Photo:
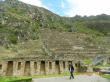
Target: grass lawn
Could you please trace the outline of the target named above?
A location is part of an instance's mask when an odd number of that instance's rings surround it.
[[[31,77],[0,77],[0,82],[9,82],[13,81],[14,82],[19,82],[16,80],[22,80],[31,79]]]
[[[26,76],[16,77],[0,77],[0,82],[8,82],[15,81],[16,82],[16,80],[28,79],[35,78],[43,78],[54,77],[58,77],[69,76],[69,73],[66,73],[62,74],[56,74],[44,75],[38,75],[30,77]],[[74,73],[74,75],[78,75],[78,73]]]
[[[110,74],[106,74],[102,75],[102,77],[109,79],[110,79]]]

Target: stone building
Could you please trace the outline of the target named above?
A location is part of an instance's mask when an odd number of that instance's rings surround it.
[[[38,75],[53,74],[61,74],[67,72],[68,72],[68,67],[69,63],[73,63],[74,66],[74,62],[71,60],[72,61],[57,60],[52,60],[44,59],[46,60],[42,59],[34,58],[28,58],[30,59],[26,58],[27,59],[23,58],[18,59],[20,58],[15,59],[17,58],[9,60],[1,61],[0,62],[0,75],[3,76],[23,76]]]

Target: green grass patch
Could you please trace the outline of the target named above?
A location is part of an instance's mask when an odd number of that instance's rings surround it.
[[[109,79],[110,79],[110,74],[106,74],[102,75],[102,77]]]
[[[33,78],[29,77],[0,77],[0,82],[18,82],[22,80],[31,80]]]

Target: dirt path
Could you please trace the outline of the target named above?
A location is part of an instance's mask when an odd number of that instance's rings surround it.
[[[33,82],[110,82],[110,80],[108,80],[99,76],[95,75],[90,76],[86,75],[78,75],[80,76],[75,76],[75,79],[70,80],[68,76],[64,77],[55,77],[47,78],[33,79]]]

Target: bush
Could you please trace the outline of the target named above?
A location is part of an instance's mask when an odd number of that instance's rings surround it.
[[[10,35],[9,38],[10,42],[14,44],[18,43],[17,42],[17,36],[15,35]]]

